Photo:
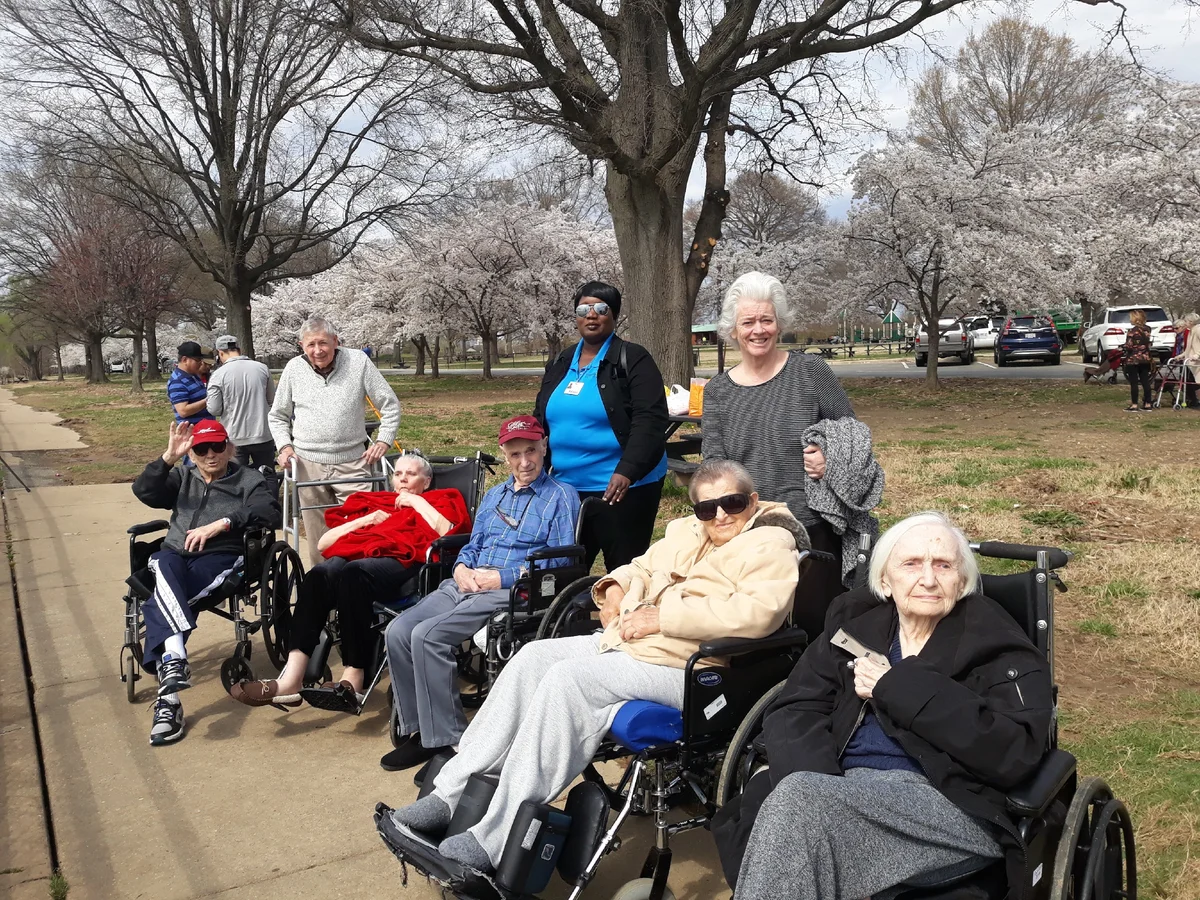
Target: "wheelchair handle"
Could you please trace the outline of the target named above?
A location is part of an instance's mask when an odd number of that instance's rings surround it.
[[[994,558],[1036,562],[1038,552],[1046,552],[1049,559],[1050,568],[1059,568],[1068,564],[1072,557],[1069,552],[1056,548],[1045,546],[1016,544],[994,541],[984,541],[971,547],[982,556]]]

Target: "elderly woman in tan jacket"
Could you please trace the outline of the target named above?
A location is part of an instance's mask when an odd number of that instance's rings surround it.
[[[593,591],[603,633],[541,641],[523,647],[504,670],[462,739],[458,754],[436,774],[433,793],[392,813],[396,822],[436,840],[443,836],[471,774],[499,774],[499,784],[482,821],[467,831],[441,841],[440,854],[482,872],[494,872],[522,801],[551,802],[588,765],[622,704],[635,698],[683,708],[685,662],[703,641],[725,637],[763,637],[775,631],[788,616],[799,572],[799,550],[809,546],[806,532],[783,503],[760,502],[749,474],[739,463],[711,458],[700,466],[690,484],[694,515],[669,523],[664,537],[631,563],[615,570],[596,584]]]

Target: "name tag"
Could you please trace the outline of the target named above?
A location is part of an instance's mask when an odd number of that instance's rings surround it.
[[[585,384],[581,381],[570,381],[568,384],[564,392],[566,395],[573,396],[580,394]]]

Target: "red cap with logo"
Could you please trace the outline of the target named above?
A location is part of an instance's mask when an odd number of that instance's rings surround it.
[[[192,445],[196,446],[204,444],[226,442],[228,438],[227,432],[217,420],[203,420],[195,426],[192,436]]]
[[[513,439],[540,440],[545,437],[545,433],[538,419],[530,415],[512,417],[502,423],[499,430],[498,444],[502,445]]]

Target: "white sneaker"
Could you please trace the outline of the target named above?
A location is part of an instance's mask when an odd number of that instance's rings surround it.
[[[184,736],[185,722],[181,703],[172,702],[163,698],[157,698],[153,706],[153,722],[150,737],[150,744],[155,747],[179,740]]]

